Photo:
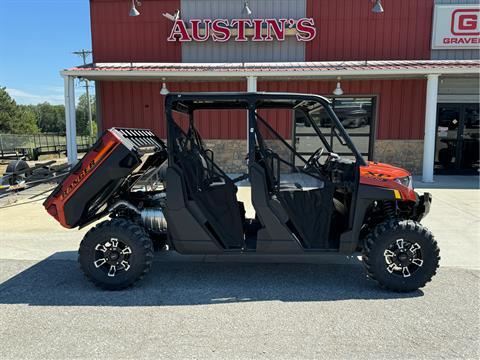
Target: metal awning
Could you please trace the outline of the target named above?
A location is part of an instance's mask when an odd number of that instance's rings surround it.
[[[224,78],[231,80],[255,76],[258,80],[297,79],[307,78],[311,79],[344,77],[349,78],[394,78],[417,77],[433,74],[450,75],[480,75],[480,60],[406,60],[404,61],[377,61],[313,62],[251,63],[94,63],[71,68],[61,71],[61,76],[69,76],[80,77],[93,80],[140,80],[144,79],[155,80],[165,79],[178,81],[195,79],[202,80],[217,80]]]
[[[94,63],[63,70],[61,74],[65,81],[65,104],[68,160],[71,164],[77,162],[75,104],[75,95],[74,78],[82,78],[93,80],[124,81],[214,81],[247,81],[247,92],[253,92],[257,90],[257,81],[298,79],[299,80],[326,80],[341,77],[345,79],[384,79],[427,78],[425,121],[424,154],[423,159],[423,179],[427,182],[433,182],[433,174],[435,142],[435,127],[439,77],[452,76],[460,77],[465,76],[480,76],[480,60],[403,60],[399,61],[292,62],[272,63],[107,63]]]

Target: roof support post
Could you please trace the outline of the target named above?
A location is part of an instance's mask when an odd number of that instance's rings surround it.
[[[436,122],[437,112],[438,90],[439,74],[429,74],[427,78],[426,105],[425,122],[424,144],[423,161],[423,167],[422,182],[431,183],[433,182],[434,163],[435,155]]]
[[[247,79],[247,92],[256,92],[257,90],[257,77],[255,76],[248,76]],[[247,114],[247,121],[246,125],[247,131],[246,135],[247,143],[247,149],[248,153],[250,148],[249,145],[249,138],[250,128],[249,115],[250,111],[248,111]]]
[[[255,76],[248,76],[247,79],[247,92],[256,92],[257,90],[257,77]]]
[[[66,144],[68,163],[73,166],[77,161],[77,153],[76,130],[76,118],[75,103],[75,99],[74,76],[65,76],[64,79],[65,105],[66,136]]]

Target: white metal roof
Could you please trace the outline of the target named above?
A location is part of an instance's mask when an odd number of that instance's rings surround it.
[[[175,79],[179,80],[194,79],[202,80],[224,78],[232,79],[250,76],[267,79],[296,78],[332,78],[340,76],[350,78],[374,77],[378,78],[407,77],[417,77],[430,74],[453,75],[480,75],[480,60],[404,60],[402,61],[372,61],[316,62],[246,63],[96,63],[75,67],[61,71],[62,76],[72,76],[93,79],[123,80],[134,79]]]

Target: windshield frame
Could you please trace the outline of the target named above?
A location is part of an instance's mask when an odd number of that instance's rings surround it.
[[[318,110],[322,107],[324,108],[328,115],[332,125],[330,127],[332,133],[338,140],[342,146],[347,146],[355,157],[359,165],[367,165],[363,157],[353,143],[347,132],[329,102],[323,103],[317,101],[318,105],[310,109],[307,109],[300,106],[294,109],[297,111],[301,111],[312,127],[317,135],[321,140],[328,152],[334,153],[333,149],[322,131],[318,126],[311,116],[313,112]],[[342,144],[342,139],[346,143]]]
[[[187,114],[192,113],[196,110],[235,109],[241,109],[248,110],[249,128],[252,129],[256,121],[255,112],[262,109],[280,109],[303,110],[319,138],[325,143],[327,150],[331,151],[331,147],[324,135],[308,113],[317,107],[309,108],[307,106],[308,102],[311,106],[316,103],[324,107],[334,127],[336,128],[355,158],[358,165],[363,166],[368,165],[354,144],[334,111],[330,101],[326,98],[319,95],[295,93],[244,92],[230,93],[212,93],[204,92],[202,93],[171,93],[166,96],[165,102],[165,106],[167,121],[167,137],[173,136],[171,124],[176,122],[173,117],[173,111],[179,111]],[[252,141],[249,141],[249,147],[253,146]],[[251,131],[246,135],[250,139]],[[248,148],[249,154],[254,149]]]

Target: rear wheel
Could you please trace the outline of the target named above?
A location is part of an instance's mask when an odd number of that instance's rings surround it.
[[[95,285],[105,289],[114,290],[123,289],[130,286],[135,282],[141,279],[150,269],[153,259],[153,248],[152,241],[142,227],[126,219],[113,219],[99,224],[90,230],[85,236],[80,245],[78,260],[82,269],[85,274]]]
[[[366,239],[363,255],[363,261],[369,277],[375,280],[383,287],[394,291],[407,292],[419,289],[429,282],[436,273],[440,259],[438,246],[431,232],[418,223],[411,220],[392,220],[376,226]]]

